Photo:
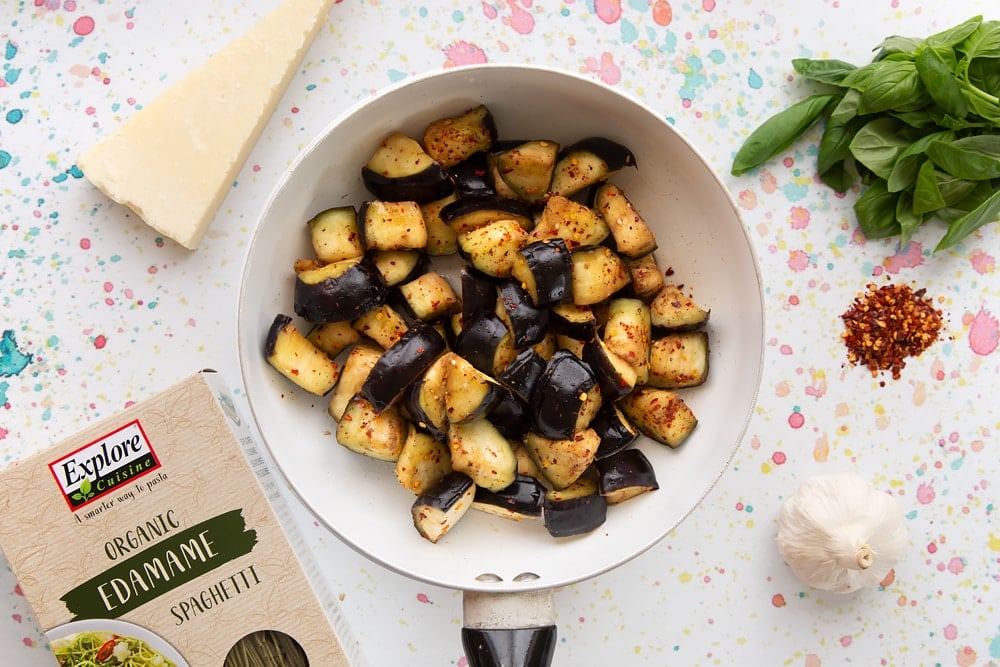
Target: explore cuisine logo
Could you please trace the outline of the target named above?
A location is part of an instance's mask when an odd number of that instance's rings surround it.
[[[70,509],[74,511],[118,489],[123,484],[138,478],[160,467],[160,463],[138,420],[135,420],[49,464],[50,471],[58,484]]]

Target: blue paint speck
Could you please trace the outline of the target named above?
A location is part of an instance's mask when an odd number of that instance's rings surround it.
[[[315,89],[316,88],[316,84],[309,84],[305,87],[307,91],[311,91]]]
[[[400,81],[404,79],[408,76],[406,72],[398,71],[400,70],[391,69],[388,71],[388,75],[391,82],[396,82]]]
[[[4,75],[7,84],[12,84],[16,83],[21,73],[21,68],[7,68]]]
[[[717,64],[721,64],[725,62],[726,57],[724,52],[718,49],[713,49],[709,54],[709,58],[713,63]]]
[[[7,40],[5,50],[5,60],[12,60],[16,56],[18,48],[13,42]]]
[[[638,31],[634,24],[622,18],[620,21],[621,26],[620,28],[621,38],[624,43],[634,43],[638,37]]]
[[[9,152],[0,150],[0,169],[7,167],[10,163],[12,158]]]
[[[0,376],[5,377],[9,377],[20,374],[28,365],[33,357],[29,354],[25,354],[18,349],[13,330],[4,330],[0,339]]]
[[[755,70],[751,69],[748,76],[748,84],[750,88],[755,89],[759,89],[763,86],[763,81],[759,74]]]
[[[460,23],[464,22],[465,18],[464,13],[461,11],[457,10],[452,12],[452,19],[454,23]]]
[[[24,115],[22,109],[13,109],[8,111],[5,117],[7,121],[12,124],[16,124],[22,120]]]

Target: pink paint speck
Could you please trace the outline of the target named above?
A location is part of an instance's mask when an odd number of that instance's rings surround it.
[[[618,21],[622,14],[621,0],[595,0],[594,4],[596,13],[601,20],[608,24],[612,24]]]
[[[883,265],[889,274],[895,274],[906,268],[913,268],[922,265],[924,261],[922,250],[922,244],[915,241],[910,241],[902,252],[887,258],[883,261]]]
[[[101,334],[94,338],[93,344],[96,349],[103,349],[107,343],[107,339],[105,335]]]
[[[966,646],[960,649],[956,655],[956,664],[960,667],[973,667],[977,661],[977,653],[972,647]]]
[[[738,200],[741,208],[748,210],[752,210],[756,208],[758,204],[756,193],[752,190],[748,189],[740,192],[738,196]]]
[[[949,560],[947,567],[947,569],[950,573],[958,575],[964,571],[965,564],[964,560],[960,557],[954,557]]]
[[[91,242],[89,238],[82,238],[79,243],[80,248],[84,250],[89,250],[91,247]]]
[[[1000,324],[994,315],[982,308],[972,319],[968,337],[971,350],[977,355],[984,356],[991,354],[997,347],[1000,340]]]
[[[443,50],[448,60],[444,67],[451,67],[487,63],[487,58],[485,52],[475,45],[465,41],[458,41]]]
[[[35,642],[32,638],[28,637],[23,637],[22,642],[25,646],[29,648],[33,648],[35,646]]]
[[[789,254],[789,258],[787,263],[790,269],[796,272],[800,272],[808,268],[810,263],[809,254],[801,250],[792,250]]]
[[[599,61],[593,58],[586,58],[587,71],[599,74],[601,80],[608,85],[613,85],[618,83],[621,78],[621,71],[618,65],[614,62],[612,53],[606,52],[602,53]]]
[[[853,639],[850,635],[846,635],[841,637],[839,641],[842,647],[846,648],[852,645]]]
[[[72,12],[76,10],[77,6],[76,2],[73,0],[67,0],[63,3],[63,7],[67,12]]]
[[[109,282],[105,282],[103,285],[103,289],[105,293],[110,293],[113,289],[113,283]]]
[[[804,424],[805,419],[801,412],[793,412],[788,418],[788,423],[791,428],[797,429],[801,428]],[[782,453],[782,457],[784,456]]]
[[[94,30],[95,26],[94,19],[89,16],[81,16],[73,23],[73,30],[77,35],[84,36],[88,35]]]
[[[789,344],[784,344],[779,347],[779,351],[782,355],[786,356],[790,356],[794,352]]]
[[[991,255],[980,250],[976,250],[971,254],[970,259],[973,269],[981,275],[990,273],[995,270],[996,262],[995,258]]]
[[[953,640],[957,638],[958,634],[958,630],[954,624],[947,624],[943,629],[943,633],[946,639]]]
[[[797,230],[807,228],[811,220],[811,214],[809,210],[803,207],[796,206],[791,208],[789,215],[789,221],[792,228]]]
[[[508,25],[519,34],[529,34],[533,31],[535,23],[534,18],[526,9],[518,6],[516,0],[506,0],[511,13],[509,17],[502,19],[502,22]],[[531,6],[531,0],[522,0],[526,8]]]
[[[702,8],[707,12],[711,12],[715,9],[716,5],[715,0],[702,0]]]
[[[418,593],[416,597],[418,601],[424,604],[428,604],[430,603],[430,599],[429,598],[426,594],[422,593]]]
[[[784,453],[779,451],[780,452],[775,452],[772,456],[772,461],[777,465],[782,465],[787,462],[787,458]],[[798,412],[794,414],[799,414]]]
[[[928,483],[921,483],[918,487],[916,495],[918,500],[921,504],[926,505],[933,501],[936,495],[932,485]]]

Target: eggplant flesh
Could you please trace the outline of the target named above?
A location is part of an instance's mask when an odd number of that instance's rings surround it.
[[[653,466],[640,449],[631,448],[620,451],[597,462],[600,494],[606,498],[609,504],[617,504],[636,496],[659,488]]]
[[[537,518],[542,515],[545,493],[545,488],[537,478],[519,474],[512,483],[507,487],[498,491],[490,491],[481,487],[477,488],[473,504],[473,508],[508,519],[517,520],[528,518]]]
[[[454,471],[447,474],[428,490],[417,497],[411,507],[411,512],[414,525],[419,534],[433,543],[437,542],[458,523],[471,507],[476,491],[475,485],[470,477],[460,472]]]
[[[362,386],[361,394],[380,412],[387,408],[403,395],[407,388],[420,377],[447,348],[446,342],[439,332],[432,326],[415,322],[400,338],[379,357]]]
[[[559,350],[550,359],[533,395],[535,430],[544,437],[557,439],[568,438],[581,426],[578,422],[588,394],[596,389],[597,381],[589,366],[568,350]]]

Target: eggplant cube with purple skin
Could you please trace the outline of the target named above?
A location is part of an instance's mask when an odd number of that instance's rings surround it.
[[[432,487],[418,496],[410,508],[414,525],[420,535],[431,542],[436,543],[453,528],[466,513],[471,509],[477,488],[471,478],[461,472],[453,471],[442,478]]]

